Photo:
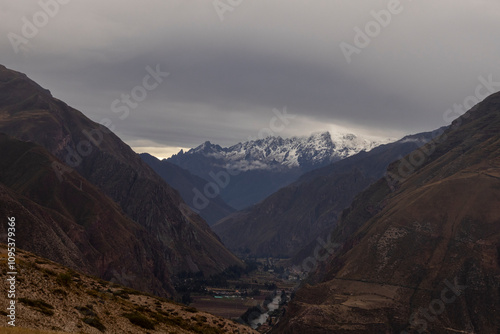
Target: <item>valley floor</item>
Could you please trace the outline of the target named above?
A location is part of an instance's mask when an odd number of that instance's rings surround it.
[[[190,297],[192,300],[189,305],[206,312],[229,319],[241,322],[241,318],[245,318],[245,312],[253,321],[249,321],[259,332],[264,333],[270,329],[269,325],[271,325],[276,322],[283,309],[300,282],[299,275],[292,275],[286,267],[287,263],[286,259],[261,258],[251,260],[257,264],[257,269],[236,279],[228,279],[225,286],[214,286],[206,285],[203,292],[191,292]],[[268,303],[272,300],[277,300],[278,305],[277,310],[269,311]],[[279,298],[283,292],[286,296],[283,301]],[[262,324],[262,319],[265,319],[265,324]],[[255,326],[259,323],[264,326]],[[256,307],[260,310],[256,312]]]

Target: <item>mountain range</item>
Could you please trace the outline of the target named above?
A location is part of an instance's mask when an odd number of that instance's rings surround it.
[[[358,137],[352,134],[336,134],[332,135],[328,132],[314,134],[308,137],[297,137],[286,139],[279,137],[270,137],[241,143],[225,148],[207,141],[201,145],[186,152],[182,151],[166,160],[206,180],[205,188],[199,189],[201,194],[197,200],[192,202],[187,201],[189,205],[201,211],[206,207],[202,204],[217,194],[230,206],[239,210],[255,204],[279,189],[291,183],[304,173],[377,146],[382,143]]]
[[[354,196],[383,175],[389,163],[410,152],[432,139],[433,132],[407,136],[395,142],[379,146],[367,152],[363,151],[344,159],[306,173],[295,182],[279,190],[259,203],[249,208],[230,215],[211,227],[221,238],[227,247],[241,254],[259,257],[271,256],[276,257],[291,257],[328,230],[334,227],[338,216],[351,202]]]
[[[254,257],[287,257],[287,261],[268,259],[254,278],[246,277],[247,284],[270,285],[263,277],[269,277],[289,287],[294,275],[307,275],[293,295],[292,300],[270,316],[271,333],[498,333],[500,322],[500,93],[491,95],[443,129],[412,135],[393,142],[375,142],[349,134],[318,133],[310,136],[285,139],[273,136],[224,148],[209,142],[161,161],[148,154],[138,155],[108,128],[111,122],[96,123],[57,98],[23,74],[0,66],[0,217],[15,217],[19,297],[19,324],[44,329],[95,332],[133,332],[172,331],[187,333],[253,332],[251,330],[173,303],[161,297],[175,297],[177,283],[190,282],[245,265],[235,254]],[[7,224],[0,224],[0,238],[7,239]],[[0,245],[3,259],[7,257],[4,245]]]

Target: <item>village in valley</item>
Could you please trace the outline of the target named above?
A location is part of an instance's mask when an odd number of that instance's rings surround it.
[[[245,270],[238,267],[231,267],[221,274],[213,275],[208,278],[203,277],[203,273],[187,274],[182,275],[176,285],[176,289],[182,294],[181,302],[201,310],[246,324],[262,333],[266,333],[274,325],[278,322],[281,316],[285,314],[288,304],[301,280],[306,276],[306,272],[300,272],[294,267],[289,266],[288,259],[267,258],[250,258],[245,260],[247,266]]]

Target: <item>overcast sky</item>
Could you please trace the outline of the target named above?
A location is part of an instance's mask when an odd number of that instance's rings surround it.
[[[283,127],[280,122],[273,122],[276,135],[287,137],[321,131],[350,131],[360,135],[396,138],[406,134],[435,129],[446,124],[444,112],[476,92],[480,76],[500,82],[499,54],[500,0],[402,0],[397,7],[395,1],[333,0],[306,1],[302,0],[158,0],[134,1],[58,0],[56,9],[53,0],[43,0],[52,16],[46,15],[38,1],[0,1],[0,64],[25,73],[59,98],[98,122],[107,118],[111,121],[117,134],[138,152],[147,151],[163,158],[183,147],[194,147],[207,140],[226,146],[258,136],[260,130],[269,127],[277,109],[296,116]],[[128,117],[113,111],[113,102],[135,89],[137,98],[149,69],[158,67],[169,74],[155,89],[153,80],[148,80],[147,96],[131,108]],[[356,27],[363,31],[369,30],[368,41],[357,35]],[[373,11],[390,15],[379,14],[385,24],[376,23]],[[30,22],[38,25],[37,31],[29,30]],[[121,101],[114,109],[125,106]]]

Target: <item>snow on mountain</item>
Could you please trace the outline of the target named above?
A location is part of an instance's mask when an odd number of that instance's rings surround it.
[[[290,169],[299,167],[303,169],[308,169],[323,165],[346,158],[362,151],[368,151],[373,148],[389,141],[374,141],[351,134],[336,133],[332,135],[328,132],[313,134],[307,137],[296,137],[284,139],[280,137],[268,137],[264,139],[254,140],[242,143],[226,148],[213,144],[208,141],[201,145],[184,153],[183,150],[173,157],[174,161],[182,155],[186,158],[190,155],[201,155],[219,162],[221,167],[228,167],[244,171],[255,170],[269,170],[286,168]]]

